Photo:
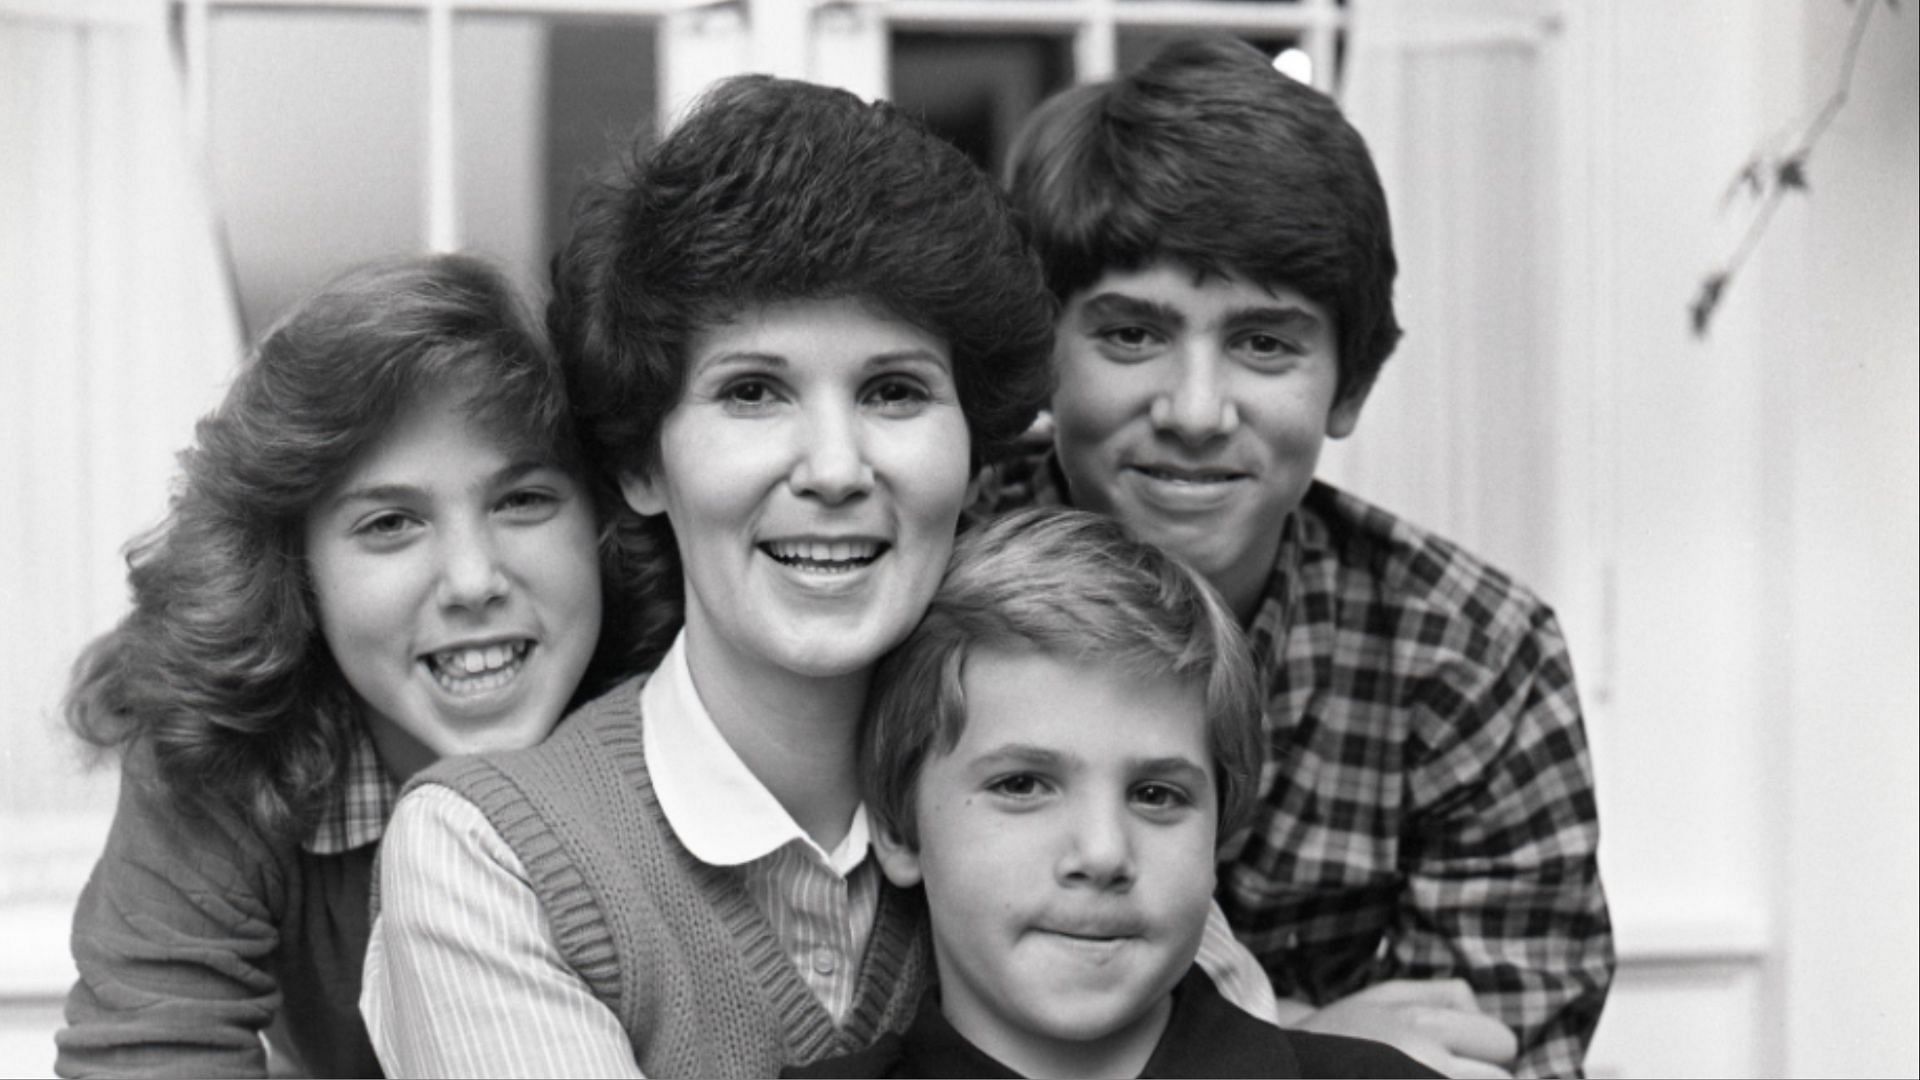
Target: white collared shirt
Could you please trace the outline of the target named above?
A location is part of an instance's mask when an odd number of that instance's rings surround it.
[[[361,1001],[372,1042],[390,1076],[639,1076],[628,1038],[617,1018],[563,959],[521,862],[477,807],[449,789],[428,785],[403,798],[388,826],[381,862],[381,911],[372,928]],[[856,812],[846,837],[830,852],[821,850],[743,763],[715,726],[691,681],[681,638],[641,692],[644,752],[664,817],[688,852],[711,865],[741,867],[743,884],[808,986],[838,1023],[850,1009],[858,966],[878,908],[880,873],[867,854],[869,833],[864,807]]]

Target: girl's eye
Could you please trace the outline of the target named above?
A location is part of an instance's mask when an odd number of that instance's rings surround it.
[[[395,511],[388,511],[375,514],[363,520],[355,526],[353,531],[355,535],[378,541],[395,541],[410,535],[419,524],[412,516]]]
[[[516,519],[527,520],[544,520],[559,508],[561,500],[556,493],[542,489],[519,489],[508,493],[499,501],[498,508]]]

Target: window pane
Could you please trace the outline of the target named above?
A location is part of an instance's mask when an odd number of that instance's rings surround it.
[[[534,16],[480,15],[459,18],[455,31],[456,182],[462,246],[496,257],[539,295],[545,294],[550,254],[564,238],[571,204],[584,178],[641,139],[650,141],[657,97],[654,27],[641,20],[551,18]]]
[[[426,28],[421,16],[397,13],[216,10],[210,23],[209,152],[217,212],[221,215],[248,336],[256,335],[291,303],[348,265],[381,255],[418,250],[424,245],[423,210]]]
[[[1133,69],[1151,58],[1162,48],[1175,41],[1204,34],[1219,32],[1178,28],[1133,28],[1120,30],[1116,36],[1116,70],[1123,72]],[[1237,36],[1254,46],[1271,59],[1278,56],[1285,50],[1296,45],[1295,39],[1287,35],[1259,36],[1241,34]]]
[[[949,139],[997,177],[1012,138],[1025,118],[1045,97],[1071,83],[1072,55],[1070,39],[1062,36],[917,33],[899,32],[891,37],[891,99],[910,112],[923,117],[932,129]]]

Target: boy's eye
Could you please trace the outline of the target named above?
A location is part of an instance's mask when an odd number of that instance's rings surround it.
[[[1043,794],[1044,786],[1040,778],[1032,774],[1020,773],[1000,777],[988,784],[987,788],[990,792],[1015,799],[1027,799]]]
[[[1132,793],[1135,802],[1150,809],[1171,809],[1190,805],[1191,801],[1185,792],[1175,785],[1159,782],[1150,782],[1137,785]]]
[[[1273,364],[1282,363],[1302,352],[1294,342],[1283,336],[1265,332],[1253,332],[1240,339],[1238,349],[1243,356],[1256,363]]]
[[[1109,356],[1119,359],[1139,359],[1151,353],[1161,344],[1161,337],[1148,327],[1132,324],[1108,327],[1100,331],[1098,337],[1105,351]]]

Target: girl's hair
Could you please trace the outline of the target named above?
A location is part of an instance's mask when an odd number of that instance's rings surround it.
[[[65,703],[67,722],[82,739],[100,748],[135,749],[178,804],[224,805],[267,832],[294,833],[309,826],[340,773],[362,712],[321,637],[303,547],[305,515],[403,409],[433,393],[457,393],[473,421],[579,475],[583,464],[557,363],[524,304],[499,272],[470,256],[445,255],[394,260],[362,267],[332,282],[274,325],[244,364],[218,409],[199,422],[165,520],[127,548],[133,609],[116,628],[90,643],[75,663]],[[611,616],[592,679],[619,665],[622,634]],[[618,581],[605,580],[602,592],[617,593]]]
[[[1051,390],[1050,356],[1055,309],[1034,256],[992,180],[955,148],[886,103],[868,104],[847,91],[764,76],[741,76],[718,83],[666,139],[583,191],[569,239],[555,259],[548,323],[579,409],[584,439],[609,485],[622,473],[643,474],[657,464],[661,424],[679,399],[690,340],[703,329],[725,325],[751,306],[782,301],[849,298],[864,301],[945,340],[976,463],[999,454],[1029,425]],[[648,577],[649,655],[663,653],[682,621],[683,581],[672,531],[663,517],[643,519],[621,507],[617,524],[631,563]]]

